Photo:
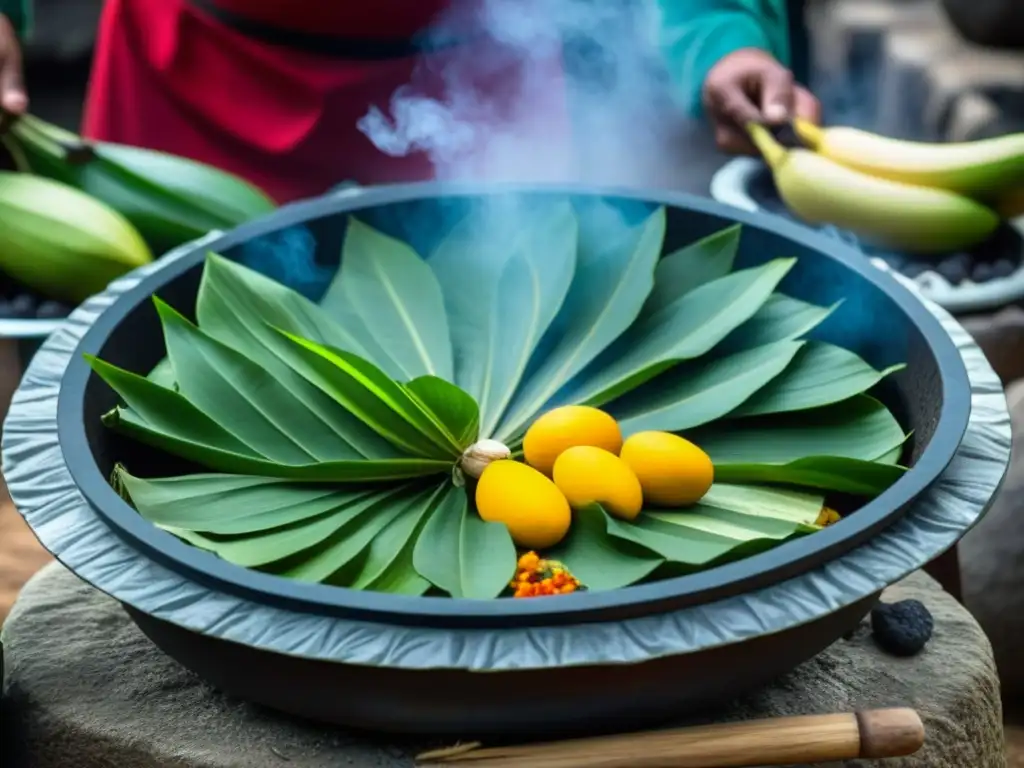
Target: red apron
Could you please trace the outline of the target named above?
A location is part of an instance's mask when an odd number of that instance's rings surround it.
[[[563,178],[568,161],[564,85],[556,56],[539,68],[508,49],[496,56],[494,42],[466,31],[468,41],[424,55],[382,60],[345,60],[266,43],[237,31],[181,0],[107,0],[103,11],[82,131],[88,137],[162,150],[208,163],[246,177],[281,202],[321,194],[345,179],[367,184],[429,179],[441,175],[470,176],[489,180],[522,179]],[[351,39],[406,39],[429,25],[453,0],[216,0],[219,7],[268,24]],[[437,98],[457,130],[429,133],[428,150],[393,156],[379,150],[356,124],[375,105],[389,122],[424,103],[405,100],[394,109],[393,94],[405,85],[404,96]]]

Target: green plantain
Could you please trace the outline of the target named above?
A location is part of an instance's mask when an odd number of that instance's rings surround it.
[[[4,140],[20,169],[71,185],[107,204],[130,221],[157,253],[163,252],[214,230],[228,230],[274,209],[274,203],[256,187],[235,176],[204,164],[165,153],[107,142],[87,142],[78,136],[31,116],[15,119]]]
[[[127,272],[153,260],[150,251],[140,235],[125,218],[101,202],[71,187],[58,182],[22,173],[0,172],[0,269],[18,282],[51,298],[77,303],[105,288],[109,282]]]

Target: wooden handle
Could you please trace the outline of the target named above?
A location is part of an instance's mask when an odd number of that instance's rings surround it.
[[[923,745],[924,726],[915,711],[908,709],[888,709],[860,713],[794,717],[647,732],[541,744],[481,749],[469,745],[423,754],[419,760],[434,765],[454,765],[478,762],[482,768],[682,768],[745,768],[751,766],[785,765],[867,758],[886,758],[913,754]]]

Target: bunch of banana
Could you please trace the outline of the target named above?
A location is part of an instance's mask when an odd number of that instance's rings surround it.
[[[941,254],[969,248],[987,239],[999,225],[1001,218],[1010,218],[1024,209],[1024,133],[962,144],[927,144],[894,140],[850,128],[822,128],[801,120],[794,120],[794,130],[809,148],[786,149],[764,126],[752,125],[747,129],[772,170],[781,198],[796,215],[811,223],[835,225],[853,231],[873,244],[911,254]]]
[[[135,228],[122,216],[103,203],[65,184],[22,173],[0,172],[0,269],[20,283],[53,299],[77,303],[102,290],[115,278],[152,260],[151,252]]]
[[[200,163],[161,152],[105,142],[88,142],[76,135],[31,116],[24,116],[13,120],[3,140],[20,170],[55,180],[74,187],[106,204],[124,216],[142,235],[154,252],[161,253],[217,229],[228,230],[274,209],[274,203],[256,187],[233,175]]]

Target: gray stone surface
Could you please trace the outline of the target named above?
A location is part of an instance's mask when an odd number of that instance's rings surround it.
[[[892,136],[929,141],[974,139],[1024,129],[1024,50],[997,49],[969,41],[950,21],[939,0],[827,0],[810,16],[810,27],[815,45],[815,60],[823,97],[838,87],[847,103],[837,120]],[[1009,0],[1019,9],[1014,13],[1024,13],[1024,2]],[[994,1],[980,3],[983,16]],[[972,0],[964,0],[963,6],[973,5]]]
[[[1004,697],[1008,705],[1024,705],[1024,655],[1021,651],[1021,639],[1024,635],[1024,381],[1016,381],[1007,388],[1007,399],[1013,423],[1013,453],[1007,477],[988,514],[978,526],[963,539],[959,546],[965,603],[984,628],[991,640],[1002,681]],[[1016,351],[1019,356],[1024,346],[1019,346]]]
[[[1002,111],[997,103],[985,94],[969,91],[962,94],[954,100],[947,123],[945,139],[954,142],[970,141],[987,137],[994,126],[998,125],[1002,118]]]
[[[879,87],[878,131],[884,134],[901,138],[933,141],[939,139],[933,86],[931,81],[933,68],[947,58],[956,57],[963,42],[940,16],[935,15],[918,27],[891,31],[886,35]]]
[[[879,51],[882,38],[889,33],[933,24],[940,14],[935,0],[823,0],[809,7],[808,24],[814,38],[814,65],[828,75],[838,75],[858,65],[863,54]]]
[[[5,691],[10,707],[19,714],[19,730],[30,745],[33,768],[257,768],[409,765],[417,745],[384,744],[338,731],[298,722],[220,695],[155,649],[115,603],[56,564],[47,567],[27,585],[3,629],[6,668]],[[844,768],[1003,768],[1005,764],[998,685],[987,640],[970,615],[925,575],[918,573],[886,592],[885,600],[920,598],[936,616],[936,635],[924,653],[912,659],[893,659],[876,650],[867,625],[771,687],[731,707],[723,720],[842,711],[888,706],[914,706],[923,715],[928,733],[926,748],[914,757],[889,761],[852,761]]]
[[[1024,129],[1024,51],[994,50],[967,44],[949,50],[947,56],[935,59],[929,63],[925,88],[928,96],[923,118],[924,125],[939,140],[950,134],[960,99],[966,94],[984,94],[998,111],[989,118],[988,125],[1004,125],[1002,133]],[[975,130],[975,138],[992,131]]]

